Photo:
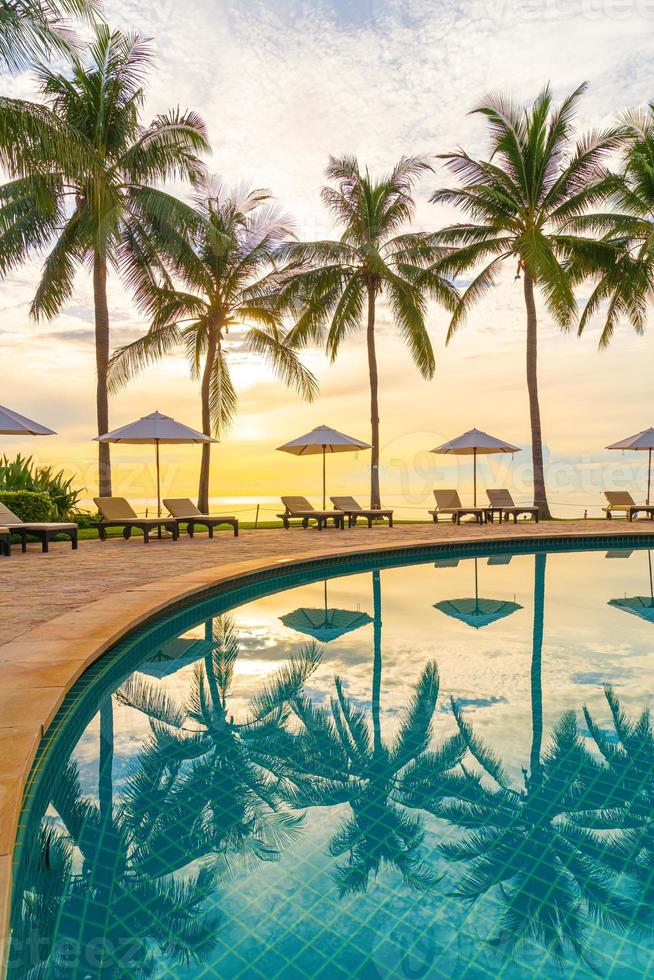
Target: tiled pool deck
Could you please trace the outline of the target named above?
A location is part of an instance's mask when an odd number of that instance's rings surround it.
[[[473,524],[405,525],[320,532],[302,529],[243,531],[238,539],[220,531],[212,541],[205,536],[177,541],[153,539],[146,547],[139,538],[81,542],[76,554],[66,543],[54,543],[48,555],[42,555],[37,545],[0,562],[0,704],[0,954],[5,947],[11,880],[11,861],[23,790],[39,740],[72,685],[89,665],[130,630],[176,601],[248,574],[328,556],[429,546],[542,539],[563,543],[568,538],[654,534],[652,521],[614,521],[553,521],[537,525],[526,522],[480,527]],[[0,955],[0,974],[5,956]]]

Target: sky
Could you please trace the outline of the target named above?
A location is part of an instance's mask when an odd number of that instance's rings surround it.
[[[517,102],[529,102],[549,80],[558,100],[584,80],[590,83],[578,117],[580,130],[609,124],[623,108],[645,104],[651,97],[653,0],[391,0],[319,0],[311,2],[107,0],[104,10],[109,24],[153,38],[157,65],[150,78],[144,119],[178,104],[201,112],[214,150],[207,166],[230,183],[269,188],[295,220],[299,236],[309,239],[336,233],[319,200],[328,155],[354,154],[374,172],[386,172],[402,154],[428,154],[435,170],[418,186],[415,228],[436,229],[453,220],[455,213],[427,202],[432,190],[451,183],[436,155],[461,145],[474,155],[487,151],[483,120],[467,113],[488,91],[509,91]],[[424,515],[433,486],[457,486],[465,499],[473,487],[469,461],[429,454],[436,445],[475,425],[524,448],[520,454],[483,461],[481,484],[511,487],[520,500],[530,499],[529,422],[524,370],[525,326],[521,284],[510,267],[446,347],[447,313],[435,306],[429,308],[428,325],[438,364],[433,381],[422,381],[401,344],[386,309],[379,312],[382,497],[407,517]],[[607,351],[598,352],[599,323],[581,337],[562,334],[543,311],[540,321],[540,390],[550,494],[555,515],[598,513],[603,487],[644,487],[644,460],[605,452],[602,447],[654,423],[650,409],[653,331],[640,338],[624,325]],[[320,381],[320,395],[313,404],[303,403],[233,339],[231,362],[240,400],[238,419],[214,453],[211,492],[249,518],[258,502],[269,516],[283,493],[302,493],[319,501],[320,465],[317,457],[300,459],[275,451],[279,445],[323,422],[363,440],[369,436],[369,402],[364,333],[352,338],[332,365],[315,349],[303,357]],[[0,451],[28,453],[75,476],[87,499],[97,491],[92,294],[88,272],[80,270],[73,299],[51,324],[33,324],[28,310],[43,257],[37,257],[0,284],[0,350],[4,365],[1,403],[57,429],[58,436],[27,441],[3,436]],[[157,410],[200,428],[199,392],[181,353],[162,362],[111,400],[112,428]],[[150,451],[141,447],[113,447],[114,492],[132,498],[141,510],[153,503],[154,466]],[[198,447],[168,447],[161,458],[164,495],[193,496],[197,490]],[[369,460],[364,452],[330,459],[328,492],[367,496]],[[113,347],[144,334],[147,325],[118,281],[109,283]],[[34,81],[28,73],[0,79],[0,93],[32,97]]]

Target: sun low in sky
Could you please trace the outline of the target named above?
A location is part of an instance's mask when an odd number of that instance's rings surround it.
[[[608,125],[623,108],[646,104],[651,99],[653,4],[646,2],[417,2],[231,2],[106,2],[105,15],[111,26],[152,36],[157,53],[144,118],[176,105],[197,110],[205,120],[215,155],[207,164],[230,184],[269,188],[294,218],[299,238],[331,236],[335,231],[319,199],[328,155],[355,155],[374,172],[385,173],[401,155],[426,154],[435,168],[418,186],[416,228],[433,231],[454,219],[453,211],[427,203],[432,190],[449,182],[436,155],[463,145],[473,154],[486,152],[484,122],[466,113],[488,91],[508,91],[517,102],[530,102],[549,80],[557,100],[586,80],[591,85],[581,104],[580,129]],[[446,348],[447,313],[433,305],[427,319],[438,362],[434,379],[423,382],[399,341],[387,311],[382,308],[379,326],[382,497],[408,517],[424,510],[434,484],[472,488],[468,463],[429,455],[428,449],[474,425],[528,449],[530,436],[524,369],[525,324],[522,288],[507,265],[498,284]],[[599,323],[581,337],[563,333],[540,312],[540,392],[551,499],[555,517],[598,504],[602,486],[623,478],[640,479],[640,461],[611,458],[602,447],[650,424],[653,332],[639,338],[625,325],[605,352],[598,352]],[[369,436],[368,374],[364,332],[347,343],[333,365],[316,349],[303,356],[320,381],[321,393],[313,405],[302,403],[242,348],[237,330],[226,342],[240,401],[239,417],[214,454],[211,497],[269,504],[288,491],[318,497],[321,474],[317,459],[300,459],[275,452],[275,447],[323,422],[366,441]],[[1,283],[0,349],[3,355],[2,403],[57,429],[57,437],[28,441],[6,438],[0,447],[10,454],[20,451],[77,474],[90,499],[96,483],[93,309],[90,277],[80,272],[74,297],[53,323],[34,325],[28,311],[41,263],[37,258]],[[181,351],[150,369],[112,399],[110,425],[116,427],[157,409],[199,429],[199,395]],[[143,504],[153,500],[152,455],[140,447],[113,448],[114,491]],[[194,496],[200,455],[195,447],[169,447],[162,460],[164,495]],[[109,284],[113,347],[142,336],[148,325],[116,279]],[[367,495],[369,462],[363,453],[330,460],[328,491]],[[529,451],[514,459],[484,462],[486,479],[530,497]],[[30,98],[36,88],[28,73],[0,79],[3,94]]]

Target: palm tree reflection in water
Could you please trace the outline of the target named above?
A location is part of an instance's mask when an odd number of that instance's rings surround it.
[[[200,658],[182,702],[166,694],[164,687],[137,674],[117,692],[116,700],[147,716],[150,730],[114,800],[112,698],[101,704],[98,803],[84,793],[74,761],[53,785],[50,812],[43,818],[39,848],[22,860],[16,891],[21,899],[14,923],[13,977],[149,977],[161,964],[210,965],[220,930],[217,887],[224,878],[279,858],[302,831],[305,809],[337,807],[345,813],[328,846],[339,896],[363,894],[382,870],[395,871],[410,890],[420,892],[421,915],[445,902],[445,921],[454,921],[451,902],[474,904],[491,895],[478,920],[489,939],[490,964],[522,950],[549,970],[544,950],[566,971],[577,964],[594,971],[610,936],[654,934],[654,729],[648,711],[631,721],[612,689],[605,689],[612,726],[603,728],[584,707],[586,733],[579,733],[575,711],[563,714],[544,747],[542,676],[546,556],[535,556],[529,763],[518,786],[511,782],[502,763],[452,701],[455,735],[435,743],[434,723],[439,691],[438,668],[432,660],[423,668],[393,739],[385,738],[382,708],[382,605],[380,572],[373,572],[373,648],[370,710],[357,705],[338,676],[327,704],[315,703],[305,688],[320,658],[314,644],[302,649],[256,691],[235,719],[234,675],[239,649],[237,630],[226,615],[209,621],[196,649]],[[432,969],[438,925],[416,933],[422,971]],[[424,852],[424,820],[430,817],[444,862],[437,868]],[[97,956],[73,966],[64,954],[66,942]],[[36,961],[25,954],[34,933],[42,944]],[[469,948],[461,954],[472,963],[484,947]],[[463,868],[452,884],[448,861]],[[401,970],[413,969],[406,949]]]
[[[571,955],[593,969],[589,936],[594,923],[618,935],[635,922],[636,907],[629,892],[619,886],[618,876],[628,870],[624,842],[603,834],[603,829],[621,829],[627,794],[618,789],[619,782],[583,743],[573,710],[564,714],[553,730],[549,747],[543,752],[543,704],[541,679],[546,555],[535,556],[533,648],[531,666],[531,708],[532,730],[529,767],[523,771],[523,787],[513,788],[499,759],[473,730],[454,700],[451,706],[466,750],[457,781],[423,786],[420,804],[461,831],[458,837],[440,847],[447,859],[465,865],[455,882],[453,894],[470,904],[491,892],[499,901],[499,917],[490,944],[511,953],[534,944],[547,950],[563,968]],[[649,782],[654,764],[652,742],[638,760],[639,776]]]
[[[366,891],[371,875],[376,875],[384,865],[396,868],[406,884],[420,891],[433,889],[439,879],[419,854],[424,835],[421,816],[408,812],[406,786],[412,784],[418,766],[423,779],[438,778],[457,763],[461,754],[460,738],[451,739],[439,752],[428,752],[439,689],[438,669],[435,662],[428,663],[422,672],[393,742],[389,745],[383,740],[381,717],[382,655],[381,583],[380,572],[373,573],[374,643],[371,708],[372,732],[365,712],[346,696],[341,678],[335,677],[335,694],[325,708],[317,706],[305,696],[297,698],[293,707],[303,727],[293,746],[294,767],[297,772],[292,800],[297,807],[348,805],[349,815],[342,823],[330,843],[330,854],[345,860],[336,866],[335,877],[341,894]]]

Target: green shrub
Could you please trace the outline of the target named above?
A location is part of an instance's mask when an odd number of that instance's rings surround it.
[[[72,489],[73,478],[65,479],[63,470],[55,473],[51,467],[38,467],[30,456],[26,458],[18,454],[14,461],[5,456],[0,461],[0,492],[9,491],[28,491],[48,494],[52,505],[51,519],[64,521],[70,518],[76,511],[79,499],[83,491]]]
[[[22,490],[18,491],[8,491],[0,490],[0,502],[10,510],[23,522],[47,522],[53,519],[53,503],[48,493]],[[0,516],[0,526],[2,521]]]

